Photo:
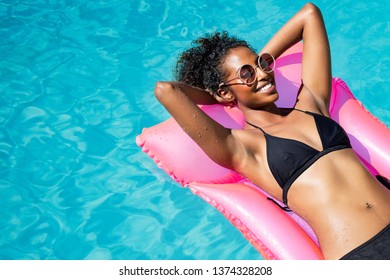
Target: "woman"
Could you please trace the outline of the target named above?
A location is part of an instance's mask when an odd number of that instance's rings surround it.
[[[197,40],[197,45],[182,54],[177,67],[179,82],[157,82],[154,94],[191,138],[218,164],[237,171],[256,184],[264,187],[265,191],[280,200],[309,223],[318,237],[323,254],[326,259],[390,259],[390,192],[365,169],[351,148],[348,138],[340,126],[329,118],[329,104],[331,89],[331,66],[329,44],[321,13],[315,5],[308,3],[289,20],[264,47],[259,57],[246,42],[219,33]],[[299,40],[303,40],[302,81],[295,106],[292,110],[279,108],[274,104],[278,97],[273,72],[273,60]],[[209,104],[218,102],[238,106],[247,121],[243,130],[230,130],[220,125],[201,111],[196,104]]]

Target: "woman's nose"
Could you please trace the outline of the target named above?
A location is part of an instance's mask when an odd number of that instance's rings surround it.
[[[256,79],[259,81],[268,76],[268,74],[262,69],[258,66],[255,69],[256,75]]]

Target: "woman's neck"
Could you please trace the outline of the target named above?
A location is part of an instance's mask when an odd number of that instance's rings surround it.
[[[281,110],[277,107],[275,103],[266,106],[258,109],[254,109],[243,106],[238,106],[239,109],[243,112],[245,120],[250,121],[248,122],[254,123],[260,126],[268,126],[272,124],[274,124],[281,120],[283,116],[283,114]]]

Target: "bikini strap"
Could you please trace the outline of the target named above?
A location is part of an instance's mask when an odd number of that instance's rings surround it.
[[[299,111],[304,113],[307,114],[310,112],[296,108],[293,108],[293,110]]]
[[[272,198],[270,197],[266,197],[268,198],[266,199],[271,201],[284,211],[287,212],[292,212],[292,210],[287,206],[283,206],[281,205]]]
[[[293,108],[293,110],[296,110],[302,112],[306,114],[313,115],[311,116],[316,115],[320,115],[325,116],[321,113],[315,113],[310,111],[298,109],[299,108]]]
[[[254,127],[255,128],[256,128],[262,131],[263,133],[263,134],[267,135],[267,134],[262,128],[251,123],[247,121],[245,121],[246,123]]]

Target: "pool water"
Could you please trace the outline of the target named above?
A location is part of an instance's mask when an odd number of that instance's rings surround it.
[[[182,188],[155,165],[135,144],[135,138],[144,128],[159,123],[170,116],[154,98],[153,89],[156,80],[172,80],[171,70],[179,53],[188,47],[192,40],[208,32],[225,30],[246,40],[259,49],[281,25],[303,5],[306,1],[212,1],[203,0],[111,1],[98,1],[0,0],[0,205],[0,259],[261,259],[260,255],[222,215],[187,189]],[[346,81],[359,100],[386,125],[390,127],[390,87],[388,80],[390,73],[390,8],[384,0],[372,2],[357,0],[342,1],[315,1],[323,12],[332,49],[333,73]]]

